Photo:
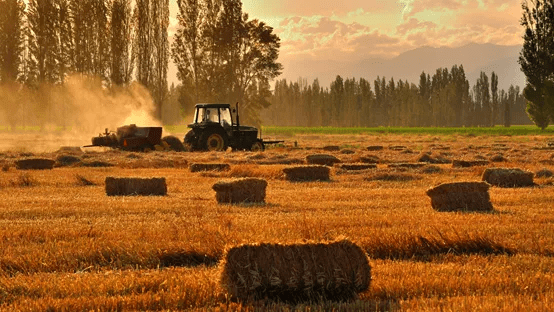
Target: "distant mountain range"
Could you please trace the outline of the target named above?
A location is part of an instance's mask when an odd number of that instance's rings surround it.
[[[282,75],[277,79],[286,79],[290,81],[296,81],[300,78],[306,78],[310,85],[316,77],[322,87],[329,87],[331,82],[339,75],[343,78],[364,78],[372,83],[377,76],[384,77],[388,80],[392,77],[397,81],[400,79],[407,80],[411,83],[418,84],[420,74],[424,71],[432,76],[438,68],[445,68],[451,69],[453,65],[463,65],[466,76],[472,88],[482,71],[490,77],[493,71],[499,76],[499,88],[506,90],[512,85],[523,88],[525,84],[525,75],[521,72],[518,60],[522,46],[505,46],[490,44],[469,44],[464,46],[456,48],[440,47],[442,48],[423,47],[405,52],[392,59],[382,59],[374,58],[361,61],[339,61],[295,60],[283,63],[285,68]]]

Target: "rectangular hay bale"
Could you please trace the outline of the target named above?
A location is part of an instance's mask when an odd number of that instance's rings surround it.
[[[226,171],[230,170],[230,165],[225,163],[194,163],[189,166],[190,172],[214,171]]]
[[[284,168],[283,171],[285,174],[286,180],[298,182],[299,181],[330,181],[330,168],[326,166],[318,165],[308,165],[306,166],[295,166],[297,167]]]
[[[371,281],[371,269],[367,255],[358,245],[346,240],[329,243],[314,243],[283,245],[279,244],[269,244],[243,245],[229,249],[224,256],[222,266],[221,284],[233,298],[246,301],[269,298],[292,302],[315,300],[323,298],[329,300],[347,300],[355,298],[357,294],[368,289]]]
[[[105,188],[107,196],[131,196],[135,195],[144,196],[163,196],[167,195],[167,187],[165,178],[126,178],[106,177],[105,182]]]
[[[216,192],[216,199],[218,203],[229,203],[233,204],[240,203],[264,203],[265,201],[267,183],[264,179],[252,178],[241,178],[243,179],[226,180],[215,183],[212,187]]]
[[[529,171],[516,168],[486,168],[481,179],[495,186],[502,187],[525,187],[534,186],[534,173]]]
[[[430,189],[426,193],[431,199],[431,204],[433,209],[444,212],[463,211],[493,211],[493,208],[488,191],[491,186],[485,182],[455,182],[451,183],[445,183]]]

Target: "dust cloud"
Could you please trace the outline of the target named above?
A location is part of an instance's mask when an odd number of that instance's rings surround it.
[[[54,151],[63,146],[81,146],[91,144],[91,138],[103,132],[107,128],[115,131],[117,127],[129,124],[135,124],[139,126],[161,126],[162,122],[154,117],[155,107],[149,91],[139,83],[133,83],[129,86],[106,88],[103,84],[101,79],[80,75],[75,75],[67,78],[64,85],[42,85],[32,90],[17,84],[0,86],[0,130],[3,134],[0,140],[0,151],[8,150],[38,152]]]

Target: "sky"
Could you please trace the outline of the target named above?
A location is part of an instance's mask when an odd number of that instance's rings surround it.
[[[292,60],[362,60],[376,57],[389,59],[409,50],[424,46],[439,47],[459,47],[471,43],[490,43],[502,45],[517,45],[522,43],[521,10],[521,0],[356,0],[336,1],[314,0],[243,0],[243,11],[249,14],[250,18],[256,18],[272,26],[281,39],[280,62],[286,66]],[[176,0],[170,0],[172,16],[176,15]],[[176,20],[172,17],[172,26],[176,24]]]

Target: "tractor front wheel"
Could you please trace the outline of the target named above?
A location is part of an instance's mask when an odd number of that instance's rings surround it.
[[[250,150],[254,152],[260,152],[265,150],[265,147],[262,141],[260,140],[258,140],[251,146]]]
[[[219,132],[207,132],[202,135],[201,140],[200,140],[205,147],[208,151],[225,151],[228,147],[227,139],[225,135]]]

